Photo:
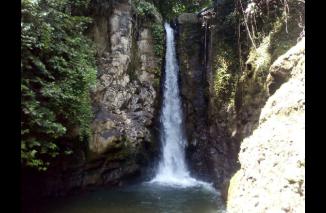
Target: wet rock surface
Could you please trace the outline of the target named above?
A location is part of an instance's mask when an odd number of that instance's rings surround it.
[[[207,104],[206,81],[206,70],[204,58],[205,56],[204,45],[205,39],[201,25],[196,15],[194,14],[187,13],[179,16],[178,18],[177,37],[177,54],[179,55],[180,73],[180,85],[183,111],[185,122],[185,127],[188,144],[187,149],[187,156],[190,168],[194,176],[196,176],[207,180],[209,173],[209,163],[207,161],[207,155],[203,155],[207,150],[208,137],[207,132],[208,127],[207,116],[208,102]]]
[[[185,128],[188,141],[187,154],[189,165],[193,176],[209,182],[213,182],[216,188],[220,188],[223,182],[229,177],[231,172],[236,167],[233,164],[235,160],[235,154],[237,151],[232,148],[237,146],[232,140],[228,132],[229,127],[227,122],[219,122],[222,120],[230,120],[229,117],[235,115],[225,109],[223,117],[220,110],[217,114],[215,103],[213,100],[214,94],[214,83],[210,69],[212,61],[211,55],[214,54],[210,40],[212,32],[202,22],[196,14],[183,14],[178,17],[178,31],[177,44],[179,57],[181,82],[181,94],[183,105],[183,111],[185,119]]]

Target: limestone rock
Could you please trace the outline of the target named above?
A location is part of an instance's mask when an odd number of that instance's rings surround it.
[[[300,56],[305,53],[305,41],[303,40],[288,52],[288,54],[282,56],[277,59],[272,65],[270,69],[270,72],[267,78],[267,86],[269,94],[270,95],[271,95],[279,88],[281,84],[288,80],[292,75],[296,75],[297,71],[298,70],[294,70],[293,71],[294,67],[298,67],[297,64],[299,63],[303,63],[304,58]]]
[[[151,84],[158,75],[160,74],[155,71],[159,70],[158,65],[158,59],[156,58],[153,46],[154,42],[150,31],[148,28],[144,28],[140,31],[139,40],[137,41],[138,51],[138,56],[140,60],[140,68],[137,72],[138,78],[142,84]]]
[[[146,129],[152,122],[154,110],[154,101],[156,97],[156,93],[154,89],[151,85],[154,78],[148,71],[157,64],[151,62],[156,60],[154,55],[152,38],[149,29],[143,27],[137,42],[139,51],[138,53],[141,57],[141,67],[137,67],[143,72],[138,77],[139,81],[135,80],[131,80],[128,71],[128,67],[131,61],[132,55],[131,51],[133,38],[131,33],[132,29],[132,25],[131,6],[129,1],[118,2],[113,9],[112,14],[109,20],[110,34],[109,33],[110,43],[110,51],[104,54],[99,63],[99,81],[97,86],[93,93],[93,103],[97,115],[93,122],[93,132],[89,147],[92,152],[99,154],[104,153],[114,146],[115,142],[126,140],[130,143],[141,143],[146,139],[150,139],[150,132]],[[138,73],[136,69],[132,71]]]
[[[259,125],[253,132],[253,134],[243,140],[239,157],[241,168],[231,180],[228,194],[227,209],[229,213],[253,212],[304,212],[305,208],[305,150],[304,146],[305,130],[305,86],[304,39],[277,60],[271,68],[272,72],[277,73],[287,70],[289,77],[288,81],[282,84],[268,100],[262,110],[259,120]]]

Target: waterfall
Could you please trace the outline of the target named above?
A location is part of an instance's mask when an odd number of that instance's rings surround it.
[[[162,157],[160,161],[156,175],[151,181],[152,182],[161,184],[185,187],[199,185],[210,185],[206,183],[195,179],[190,176],[186,163],[185,156],[185,147],[187,142],[183,132],[183,120],[178,82],[178,77],[179,67],[176,58],[176,54],[174,36],[174,31],[168,23],[164,24],[166,35],[166,44],[165,67],[165,72],[163,96],[163,103],[160,118],[162,125],[160,132],[160,138],[162,145]]]

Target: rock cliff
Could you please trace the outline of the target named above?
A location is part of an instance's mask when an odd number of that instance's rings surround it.
[[[207,136],[207,107],[206,78],[206,71],[204,57],[205,57],[204,42],[205,39],[201,25],[196,15],[189,13],[179,15],[177,22],[177,52],[179,57],[181,81],[180,79],[181,95],[182,99],[186,133],[188,142],[187,151],[187,158],[194,175],[203,178],[207,178],[209,171],[207,159],[201,154],[206,152]]]
[[[101,167],[101,172],[98,172],[98,181],[105,183],[112,181],[110,175],[113,169],[121,170],[126,169],[119,175],[122,176],[140,170],[137,159],[140,155],[145,156],[151,151],[146,149],[146,147],[151,147],[153,142],[153,136],[150,129],[153,124],[155,103],[157,92],[153,85],[154,79],[160,77],[151,72],[159,65],[159,60],[155,56],[153,48],[153,40],[151,32],[146,23],[139,23],[137,29],[133,23],[133,19],[130,1],[121,1],[112,3],[111,15],[108,20],[108,35],[109,44],[100,57],[98,65],[98,82],[92,94],[94,111],[96,115],[92,125],[93,132],[92,137],[89,143],[89,147],[93,158],[105,158]],[[109,179],[101,178],[102,174],[109,173]],[[115,159],[116,154],[121,157]],[[104,169],[108,166],[108,170]],[[121,177],[114,177],[118,179]]]
[[[154,41],[151,30],[151,23],[141,20],[137,20],[135,12],[130,0],[108,1],[94,0],[89,12],[94,21],[86,33],[93,40],[97,51],[97,62],[98,72],[96,85],[91,92],[94,119],[91,125],[91,137],[84,147],[80,147],[75,150],[73,157],[67,157],[56,162],[48,172],[48,177],[45,185],[47,194],[53,195],[65,193],[74,189],[84,188],[89,186],[108,185],[121,185],[125,179],[139,177],[149,163],[156,145],[154,138],[155,114],[157,109],[159,84],[161,63],[161,59],[154,51]],[[162,24],[161,17],[157,16],[155,22]]]
[[[303,38],[296,46],[292,48],[285,54],[281,56],[271,65],[265,85],[268,89],[270,95],[260,114],[258,126],[249,137],[246,137],[241,144],[241,150],[239,154],[239,159],[241,164],[241,168],[232,178],[230,184],[227,202],[228,212],[305,212],[305,150],[304,146],[305,130],[305,79],[305,43]]]
[[[300,203],[297,208],[290,202],[304,202],[304,182],[303,178],[304,164],[303,150],[304,120],[304,53],[304,40],[289,51],[290,47],[296,45],[300,29],[292,24],[290,33],[286,33],[284,24],[277,21],[256,48],[247,49],[244,67],[239,66],[239,58],[237,46],[233,44],[234,38],[232,32],[224,32],[222,16],[201,17],[201,14],[183,14],[178,17],[178,35],[177,39],[180,69],[183,106],[186,123],[186,132],[188,141],[187,152],[188,161],[193,175],[214,183],[215,187],[221,189],[224,200],[228,202],[228,206],[231,212],[260,212],[271,211],[284,208],[284,211],[292,212],[301,211]],[[289,184],[284,180],[285,170],[292,171],[298,171],[296,179]],[[300,89],[292,94],[298,94],[292,99],[288,98],[292,92],[277,92],[284,87],[291,91],[300,84]],[[288,195],[292,197],[272,208],[272,202],[276,203]],[[255,159],[262,155],[264,156],[266,164],[259,164],[260,160]],[[255,207],[254,199],[262,199],[260,205]],[[300,113],[300,117],[292,118],[292,111]],[[279,181],[285,182],[282,186],[272,187]],[[269,201],[263,198],[273,196]],[[297,164],[292,162],[297,160],[301,161]],[[275,166],[270,166],[275,160]],[[283,83],[287,81],[296,83]],[[292,154],[298,156],[292,158]],[[240,171],[233,175],[241,167]],[[247,209],[246,203],[250,203]],[[220,11],[225,9],[221,6]]]
[[[212,38],[214,32],[197,14],[186,13],[180,15],[177,20],[178,25],[178,30],[177,45],[179,57],[181,81],[181,93],[183,104],[183,108],[185,119],[186,133],[188,141],[187,152],[187,156],[192,175],[201,179],[214,183],[217,188],[221,187],[222,183],[228,178],[236,167],[235,162],[237,150],[237,144],[233,142],[231,135],[227,132],[231,127],[226,125],[234,120],[232,110],[221,110],[222,106],[216,106],[216,97],[214,87],[214,75],[217,74],[212,72],[212,67],[215,59],[211,55],[218,55],[217,51],[213,47],[215,41]],[[224,101],[226,105],[229,102]]]

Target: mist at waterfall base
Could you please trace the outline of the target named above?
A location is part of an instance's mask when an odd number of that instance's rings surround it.
[[[23,207],[23,212],[44,213],[87,213],[91,212],[98,213],[197,213],[213,213],[224,212],[223,202],[219,193],[209,184],[196,179],[190,176],[185,159],[185,146],[187,142],[182,131],[182,117],[181,102],[179,94],[178,81],[178,74],[179,70],[176,58],[173,29],[166,22],[165,26],[166,34],[166,59],[165,74],[163,92],[163,102],[160,116],[162,127],[160,130],[160,141],[162,144],[162,157],[159,163],[156,174],[152,180],[136,185],[113,188],[100,187],[63,198],[56,198],[40,201],[38,205],[31,207]]]

